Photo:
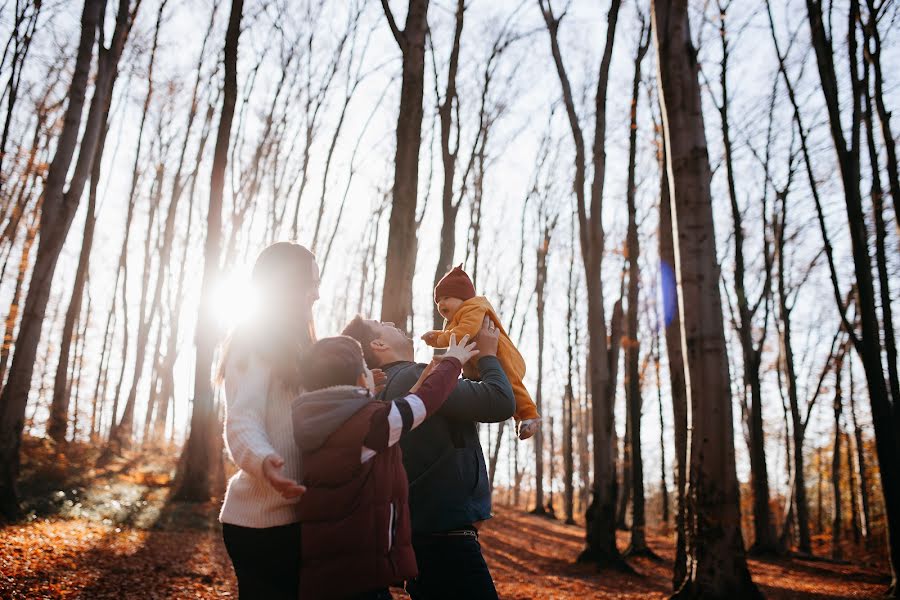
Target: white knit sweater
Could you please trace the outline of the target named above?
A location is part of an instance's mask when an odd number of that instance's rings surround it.
[[[263,459],[275,452],[284,459],[283,475],[299,481],[301,473],[300,451],[293,438],[291,408],[295,394],[286,389],[273,378],[269,368],[257,358],[249,358],[245,361],[231,360],[226,367],[225,376],[226,408],[224,431],[226,445],[233,460],[240,470],[230,478],[219,518],[224,523],[253,528],[274,527],[298,522],[298,499],[285,499],[264,479],[262,468]]]

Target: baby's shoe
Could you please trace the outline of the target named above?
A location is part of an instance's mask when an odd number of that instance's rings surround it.
[[[525,440],[531,438],[540,429],[541,423],[541,418],[536,418],[534,419],[526,419],[518,423],[517,428],[518,436],[520,440]]]

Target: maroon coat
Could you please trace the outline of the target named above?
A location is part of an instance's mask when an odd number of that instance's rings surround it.
[[[341,598],[402,582],[418,574],[411,542],[407,481],[399,446],[392,446],[364,463],[360,463],[360,455],[372,416],[383,404],[374,400],[365,406],[329,437],[321,448],[304,456],[305,477],[303,483],[309,487],[299,506],[303,531],[300,585],[300,599]]]
[[[300,596],[303,600],[346,597],[399,584],[418,575],[412,547],[407,478],[398,441],[439,409],[456,383],[461,367],[458,360],[446,359],[438,365],[416,393],[388,402],[374,400],[364,388],[340,386],[302,394],[293,405],[294,436],[303,453],[305,493],[299,505],[302,534]]]

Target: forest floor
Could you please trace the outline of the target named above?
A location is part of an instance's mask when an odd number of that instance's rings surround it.
[[[23,522],[0,528],[0,599],[83,598],[87,599],[236,598],[236,583],[216,522],[218,502],[199,505],[167,503],[173,465],[171,459],[151,460],[137,453],[115,460],[102,469],[84,469],[93,457],[90,448],[67,460],[41,440],[26,440],[25,457],[42,457],[24,464],[22,492],[28,514]],[[674,548],[671,537],[649,533],[648,543],[661,559],[628,559],[637,575],[603,571],[574,562],[583,544],[583,528],[495,505],[496,517],[483,526],[481,541],[501,599],[665,598],[669,589]],[[884,571],[861,565],[781,558],[749,560],[753,578],[768,598],[807,598],[820,600],[844,598],[878,598],[889,582]],[[627,547],[628,532],[620,532],[619,548]],[[407,597],[397,590],[396,598]]]

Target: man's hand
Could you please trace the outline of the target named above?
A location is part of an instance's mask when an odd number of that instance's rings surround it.
[[[433,346],[441,332],[439,331],[433,330],[427,332],[420,337],[428,346]]]
[[[286,499],[298,498],[306,492],[306,487],[299,484],[295,481],[284,476],[282,472],[284,461],[278,454],[272,453],[265,458],[262,466],[262,470],[267,482]]]
[[[487,315],[485,317],[481,329],[476,338],[477,346],[479,350],[479,356],[483,357],[488,356],[496,356],[497,352],[500,334],[500,330]]]
[[[381,393],[385,389],[387,380],[387,376],[381,369],[375,368],[377,369],[371,369],[374,385],[374,394],[376,395]]]

